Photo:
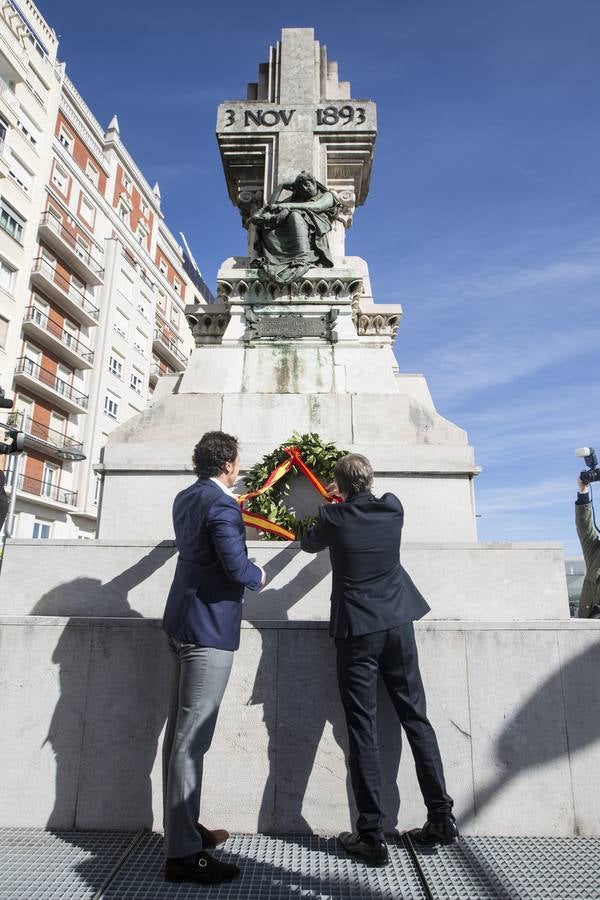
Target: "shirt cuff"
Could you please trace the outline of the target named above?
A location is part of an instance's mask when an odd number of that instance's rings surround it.
[[[589,491],[585,493],[578,492],[577,495],[576,505],[583,505],[591,502],[591,495]]]

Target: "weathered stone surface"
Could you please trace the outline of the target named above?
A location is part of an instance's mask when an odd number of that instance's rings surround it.
[[[179,394],[191,396],[198,394],[203,396],[210,395],[218,396],[225,393],[239,393],[242,389],[245,351],[242,345],[232,346],[219,346],[198,348],[192,353],[186,369],[183,374],[179,388]]]
[[[472,745],[477,831],[490,834],[501,820],[506,823],[505,832],[517,836],[530,833],[531,823],[536,822],[545,835],[572,835],[575,829],[574,803],[570,771],[569,737],[565,720],[565,701],[561,680],[561,666],[556,633],[531,630],[514,631],[497,628],[493,631],[471,632],[466,636],[472,735]],[[474,827],[467,821],[468,831]]]
[[[157,547],[141,543],[58,541],[35,542],[18,540],[8,542],[3,566],[0,614],[17,614],[127,616],[140,614],[149,617],[161,617],[175,566],[175,547],[171,541]],[[569,613],[562,549],[559,545],[537,544],[403,544],[401,561],[432,607],[427,620],[508,621],[568,619]],[[249,541],[249,555],[267,570],[268,584],[262,592],[246,592],[244,615],[248,621],[267,621],[285,619],[326,621],[329,615],[330,565],[327,552],[313,556],[303,553],[296,543]],[[28,563],[35,548],[36,567]]]
[[[464,834],[565,835],[598,834],[598,778],[594,778],[598,723],[600,622],[579,620],[541,623],[417,623],[416,631],[430,714],[442,750],[449,792],[454,796],[459,825]],[[164,636],[157,621],[132,618],[85,620],[12,616],[0,618],[0,672],[3,701],[0,717],[3,736],[0,752],[1,825],[124,829],[161,823],[160,745],[169,685]],[[333,644],[320,623],[289,623],[282,614],[280,623],[256,629],[247,623],[218,721],[213,746],[206,758],[202,816],[210,825],[223,823],[235,831],[339,833],[352,822],[344,758],[346,735],[336,688]],[[382,698],[380,738],[387,823],[410,827],[423,821],[423,808],[407,746],[396,779],[400,742],[397,723]]]

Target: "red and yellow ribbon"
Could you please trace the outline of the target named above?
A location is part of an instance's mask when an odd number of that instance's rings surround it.
[[[257,490],[241,495],[237,498],[241,508],[243,520],[246,525],[274,534],[285,540],[295,540],[296,535],[282,526],[272,522],[264,516],[244,510],[244,505],[247,501],[268,491],[293,468],[297,468],[302,473],[318,492],[330,502],[339,502],[341,498],[329,493],[322,483],[303,461],[298,448],[294,446],[284,448],[289,458],[278,464],[269,475],[263,485]]]

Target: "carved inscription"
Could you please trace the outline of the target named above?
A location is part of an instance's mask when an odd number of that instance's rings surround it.
[[[364,107],[359,107],[355,108],[347,104],[340,107],[330,106],[316,110],[316,121],[318,126],[342,124],[342,126],[351,124],[353,122],[357,125],[363,124],[366,120],[366,113]]]
[[[224,109],[225,117],[224,127],[228,128],[242,121],[244,129],[253,126],[257,127],[272,128],[278,126],[288,127],[293,120],[297,109],[245,109],[238,112],[233,108]],[[341,106],[331,106],[315,109],[316,126],[346,126],[351,124],[360,125],[366,123],[366,111],[364,107],[354,107],[348,103]]]

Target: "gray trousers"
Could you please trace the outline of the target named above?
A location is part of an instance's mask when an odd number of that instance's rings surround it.
[[[173,667],[170,705],[163,746],[163,797],[164,853],[167,858],[178,858],[199,852],[202,848],[202,840],[196,828],[199,814],[204,755],[210,747],[222,698],[228,681],[233,661],[234,652],[185,643],[169,636],[169,643]]]

